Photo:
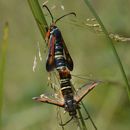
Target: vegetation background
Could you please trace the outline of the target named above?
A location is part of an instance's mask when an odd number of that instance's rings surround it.
[[[4,23],[8,20],[9,26],[9,42],[6,66],[4,78],[4,88],[3,95],[4,95],[2,116],[3,124],[3,130],[30,130],[59,129],[57,120],[56,119],[56,107],[51,105],[32,102],[32,97],[37,96],[45,92],[50,92],[51,90],[47,85],[47,73],[45,69],[45,62],[46,54],[44,53],[45,45],[34,19],[28,4],[27,0],[16,0],[8,1],[0,0],[0,44],[1,46]],[[123,79],[112,51],[107,43],[107,41],[103,33],[95,33],[87,28],[83,23],[88,18],[93,18],[92,14],[85,5],[84,1],[72,0],[51,0],[47,3],[49,7],[56,5],[56,8],[51,11],[56,19],[57,18],[68,12],[73,11],[77,13],[77,17],[68,17],[56,23],[62,32],[63,36],[74,62],[74,70],[72,73],[76,75],[85,75],[92,79],[98,79],[104,81],[104,83],[96,88],[83,100],[86,106],[99,130],[130,130],[130,106]],[[129,24],[130,18],[129,12],[130,4],[130,0],[111,0],[107,1],[101,0],[95,1],[93,0],[92,3],[98,14],[109,32],[117,33],[127,37],[130,37],[130,28]],[[115,42],[115,45],[124,67],[129,81],[130,77],[129,69],[130,67],[130,58],[129,60],[130,52],[130,42],[121,43]],[[37,51],[37,43],[39,41],[43,59],[42,64],[39,60],[35,73],[32,71],[33,61]],[[46,17],[49,24],[51,20],[49,16]],[[76,24],[72,23],[71,21],[76,19]],[[41,6],[44,1],[39,0]],[[60,9],[63,4],[64,10]],[[74,79],[77,83],[76,79]]]

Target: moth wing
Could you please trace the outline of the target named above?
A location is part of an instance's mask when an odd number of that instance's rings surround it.
[[[54,50],[55,42],[56,40],[54,36],[51,36],[50,40],[49,41],[49,51],[46,62],[46,69],[49,73],[51,71],[55,68],[54,57]]]
[[[40,102],[51,104],[61,107],[64,107],[64,99],[62,98],[57,97],[56,95],[50,94],[43,94],[38,97],[34,97],[33,100]]]
[[[62,40],[64,51],[65,56],[68,69],[71,71],[73,70],[73,65],[74,67],[73,61],[70,55],[66,45],[64,41],[65,40]]]
[[[90,91],[98,85],[100,81],[92,81],[94,82],[84,84],[81,88],[79,88],[74,97],[74,99],[77,101],[75,102],[80,102]]]

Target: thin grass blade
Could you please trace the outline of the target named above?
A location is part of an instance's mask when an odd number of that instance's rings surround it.
[[[4,80],[4,76],[6,61],[7,50],[8,44],[8,40],[9,32],[8,23],[5,23],[5,25],[3,33],[4,33],[3,36],[3,41],[0,48],[0,53],[1,57],[0,62],[0,130],[2,127],[2,113],[3,99],[3,94]]]
[[[87,130],[87,128],[84,120],[80,110],[78,108],[78,112],[79,116],[82,126],[82,130]]]
[[[90,10],[96,19],[97,21],[100,25],[102,29],[102,30],[106,36],[107,39],[110,46],[113,51],[115,57],[119,66],[121,72],[124,80],[126,84],[127,93],[130,101],[130,85],[127,78],[125,71],[119,56],[113,43],[112,39],[111,39],[107,30],[102,22],[100,18],[93,7],[90,3],[89,0],[84,0],[87,6]]]

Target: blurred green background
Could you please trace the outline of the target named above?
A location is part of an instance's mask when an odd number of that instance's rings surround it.
[[[3,124],[3,130],[45,130],[43,129],[52,130],[59,130],[60,128],[56,119],[57,109],[56,107],[51,105],[38,103],[32,101],[32,97],[40,95],[42,93],[49,92],[52,90],[47,85],[47,77],[48,75],[45,69],[46,55],[44,52],[45,44],[36,24],[28,4],[27,0],[14,0],[10,1],[0,0],[0,44],[1,46],[4,23],[8,20],[9,26],[9,42],[6,66],[4,79],[4,95],[2,116]],[[74,70],[72,73],[76,75],[85,75],[92,79],[99,79],[105,82],[94,89],[90,94],[86,96],[83,100],[95,123],[99,130],[130,130],[130,105],[122,76],[112,51],[107,43],[107,41],[103,33],[95,33],[84,26],[82,22],[89,18],[94,18],[83,1],[75,0],[49,0],[48,5],[49,9],[55,5],[57,6],[52,12],[55,18],[57,18],[68,12],[73,11],[77,14],[77,17],[67,17],[58,22],[57,25],[62,32],[63,36],[74,62]],[[109,32],[117,33],[127,37],[130,37],[130,28],[129,24],[130,18],[130,0],[111,0],[107,1],[101,0],[95,1],[93,0],[92,3],[98,14]],[[120,57],[129,81],[130,77],[129,67],[130,68],[130,42],[121,43],[115,43],[116,48]],[[35,74],[32,70],[34,57],[37,51],[37,43],[39,41],[43,59],[42,63],[38,60],[36,71]],[[75,20],[79,21],[75,24],[72,24],[70,20]],[[46,1],[39,0],[40,5]],[[47,16],[48,23],[50,23],[50,17]],[[63,11],[61,8],[62,4],[65,8]],[[86,125],[91,125],[88,120]],[[78,82],[76,78],[73,81]],[[79,26],[83,25],[83,27]]]

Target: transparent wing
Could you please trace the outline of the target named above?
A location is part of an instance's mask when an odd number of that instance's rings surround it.
[[[90,91],[98,85],[101,81],[92,81],[92,82],[84,84],[84,85],[77,90],[75,95],[74,98],[78,104]]]

